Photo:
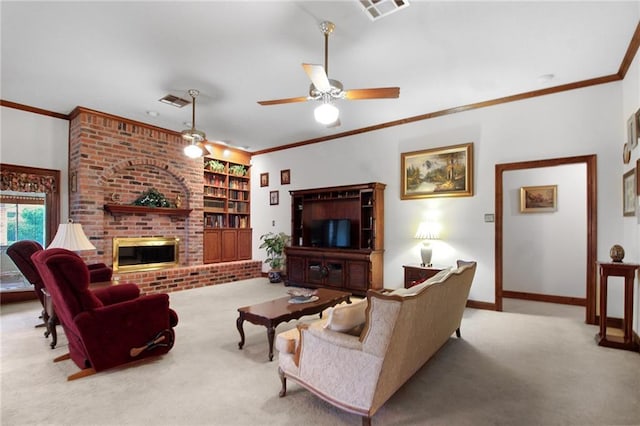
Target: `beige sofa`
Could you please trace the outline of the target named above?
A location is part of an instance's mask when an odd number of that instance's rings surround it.
[[[279,351],[279,371],[282,383],[281,397],[286,395],[286,378],[290,379],[337,407],[362,416],[363,425],[370,424],[371,418],[382,405],[419,369],[446,343],[454,332],[460,337],[460,324],[476,268],[476,263],[458,261],[458,267],[444,271],[424,282],[408,289],[399,289],[389,292],[369,291],[365,300],[352,306],[342,305],[326,315],[327,319],[298,327],[278,335],[276,347]],[[360,317],[367,322],[359,335],[357,325]],[[334,328],[332,322],[339,318],[344,323]],[[355,324],[355,330],[345,331]],[[345,325],[349,320],[356,321],[350,325]]]

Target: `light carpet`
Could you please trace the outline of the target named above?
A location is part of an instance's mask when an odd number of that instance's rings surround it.
[[[67,352],[66,339],[60,327],[58,348],[51,350],[41,328],[34,328],[41,307],[36,301],[4,306],[1,313],[0,381],[1,425],[271,425],[360,425],[359,417],[334,408],[292,382],[288,383],[287,397],[279,398],[280,383],[277,372],[277,355],[269,363],[266,328],[245,322],[246,343],[243,350],[238,349],[239,335],[236,328],[237,308],[285,295],[285,288],[262,279],[253,279],[170,294],[171,306],[179,313],[175,347],[167,355],[70,382],[65,380],[78,369],[71,360],[53,364],[53,358]],[[394,395],[373,418],[373,425],[640,425],[640,354],[596,346],[594,339],[597,328],[578,319],[467,309],[461,327],[462,339],[452,338],[417,374]],[[296,321],[278,326],[277,333],[293,327]],[[305,317],[306,322],[318,317]]]

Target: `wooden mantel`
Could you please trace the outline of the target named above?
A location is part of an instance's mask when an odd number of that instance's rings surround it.
[[[168,208],[162,207],[152,207],[132,205],[106,204],[104,206],[104,210],[108,212],[113,216],[118,216],[130,214],[153,214],[166,215],[178,217],[188,217],[193,209]]]

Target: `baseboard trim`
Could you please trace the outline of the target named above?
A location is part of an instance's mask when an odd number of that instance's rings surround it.
[[[3,305],[11,303],[15,303],[27,301],[32,300],[37,300],[36,294],[34,290],[26,290],[22,291],[4,291],[0,293],[0,304]]]
[[[561,296],[549,295],[533,293],[503,290],[501,295],[505,298],[510,298],[528,300],[544,302],[551,303],[571,305],[578,306],[586,306],[586,298],[580,298]]]
[[[493,311],[497,310],[496,303],[478,301],[472,300],[467,300],[466,307],[478,309],[489,310],[493,310]]]

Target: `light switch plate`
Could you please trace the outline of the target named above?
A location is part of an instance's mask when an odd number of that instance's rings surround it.
[[[491,223],[495,221],[495,217],[494,214],[484,214],[484,221],[487,223]]]

